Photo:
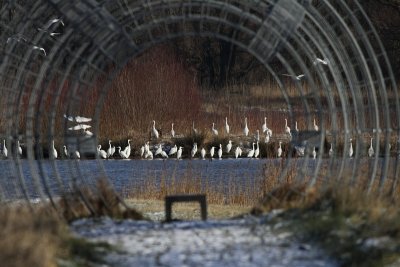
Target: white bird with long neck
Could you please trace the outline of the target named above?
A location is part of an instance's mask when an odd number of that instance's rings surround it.
[[[53,159],[57,159],[58,155],[57,150],[55,148],[54,144],[54,140],[52,140],[52,157]]]
[[[298,134],[299,133],[298,124],[296,120],[295,122],[295,130]]]
[[[167,158],[168,158],[168,156],[166,152],[162,150],[160,154],[161,154],[161,155],[164,159]]]
[[[155,150],[154,156],[156,156],[162,153],[163,149],[162,151],[162,146],[163,145],[159,144],[156,151]]]
[[[333,144],[332,142],[328,153],[329,157],[332,157],[334,152],[333,149]]]
[[[196,153],[197,153],[197,143],[194,143],[193,147],[191,151],[191,158],[194,158]]]
[[[69,157],[68,151],[66,146],[64,144],[63,149],[64,155],[66,158],[70,158]]]
[[[212,133],[214,136],[218,136],[218,130],[215,129],[215,123],[212,123]]]
[[[350,143],[349,154],[350,159],[351,158],[353,154],[353,148],[352,143],[352,139],[350,139]]]
[[[172,123],[171,126],[171,137],[174,138],[175,136],[174,123]]]
[[[248,136],[249,132],[249,129],[247,123],[247,117],[245,117],[245,126],[243,131],[245,136]]]
[[[81,157],[80,152],[77,150],[76,150],[73,155],[75,157],[73,158],[80,159]]]
[[[103,150],[101,149],[101,145],[98,145],[98,147],[97,151],[98,157],[105,159],[107,158],[107,153]]]
[[[18,154],[20,156],[22,156],[22,146],[21,148],[19,140],[17,140],[17,144]]]
[[[8,156],[8,150],[7,149],[5,140],[3,140],[3,148],[2,153],[5,158],[9,157]]]
[[[255,152],[255,148],[254,147],[255,143],[252,143],[252,150],[249,151],[247,155],[248,158],[252,158],[253,157]]]
[[[313,159],[316,159],[316,156],[317,154],[315,146],[314,145],[312,153]]]
[[[174,147],[171,148],[168,154],[170,156],[176,153],[177,153],[178,149],[176,144],[175,143]]]
[[[146,155],[150,149],[149,146],[149,141],[147,141],[144,146],[144,154]]]
[[[268,129],[266,121],[266,119],[268,118],[264,117],[264,122],[262,126],[262,132],[265,133],[266,133],[267,129]]]
[[[277,155],[279,159],[282,155],[282,151],[283,152],[281,145],[282,143],[283,142],[279,141],[279,146],[277,151]]]
[[[151,150],[148,150],[145,155],[145,159],[147,159],[147,158],[152,160],[153,158],[153,154]]]
[[[314,117],[313,126],[315,131],[319,131],[319,128],[317,124],[316,125],[316,120]]]
[[[152,132],[153,138],[154,136],[157,140],[159,137],[159,133],[155,126],[155,120],[153,120]]]
[[[235,157],[236,159],[240,156],[241,152],[241,150],[239,146],[237,146],[235,150]]]
[[[141,146],[140,150],[141,156],[142,158],[144,156],[145,148],[144,146]]]
[[[288,125],[287,119],[285,117],[285,133],[291,136],[291,130],[289,126]]]
[[[219,144],[219,148],[217,154],[218,152],[218,156],[220,160],[222,159],[222,155],[223,153],[222,148],[222,144]]]
[[[128,159],[128,157],[124,151],[122,151],[120,146],[118,146],[118,152],[121,158],[124,159]]]
[[[368,150],[368,155],[369,157],[373,157],[374,155],[374,149],[372,143],[373,138],[371,138],[370,141],[370,146]]]
[[[192,130],[195,135],[198,134],[198,130],[196,129],[194,125],[194,121],[193,120],[192,126]]]
[[[229,127],[227,120],[227,116],[225,119],[225,131],[228,136],[230,131],[230,125]]]
[[[130,141],[132,140],[128,139],[127,142],[128,144],[123,151],[127,156],[129,159],[131,152],[131,148]]]
[[[206,151],[203,147],[200,152],[202,160],[203,159],[204,160],[205,159]]]
[[[177,152],[177,160],[181,159],[182,155],[182,147],[180,146]]]
[[[257,148],[255,150],[254,154],[254,158],[258,158],[258,157],[260,153],[259,143],[257,140]]]
[[[210,154],[211,160],[213,158],[215,150],[215,148],[213,145],[210,150]]]
[[[112,152],[113,148],[112,150],[111,140],[107,141],[109,142],[109,148],[107,150],[107,158],[110,158],[111,157],[113,153]]]
[[[232,148],[232,142],[230,139],[226,147],[226,153],[228,153],[229,154]]]

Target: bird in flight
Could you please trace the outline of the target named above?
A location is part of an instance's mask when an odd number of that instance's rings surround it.
[[[50,20],[44,25],[43,29],[47,29],[46,30],[50,28],[53,24],[58,23],[59,23],[63,26],[65,26],[64,21],[63,23],[62,19],[57,18],[55,19]]]
[[[328,59],[324,59],[316,58],[313,63],[315,65],[320,64],[327,65],[329,64],[329,60]]]
[[[281,74],[284,76],[292,77],[296,79],[296,80],[300,80],[304,78],[306,76],[304,74],[296,75],[298,76],[294,75],[286,74]]]
[[[34,50],[38,50],[42,52],[43,52],[44,56],[47,56],[45,49],[41,47],[33,45],[32,49]]]
[[[5,43],[8,43],[12,41],[13,40],[17,41],[18,42],[22,42],[20,41],[27,42],[27,38],[23,35],[21,34],[17,34],[12,36],[8,38],[7,37],[7,42]]]

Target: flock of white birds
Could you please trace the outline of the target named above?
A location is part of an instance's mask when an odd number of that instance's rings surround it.
[[[198,149],[197,143],[194,143],[190,152],[190,158],[211,159],[216,158],[220,159],[230,157],[238,158],[242,157],[251,158],[260,158],[260,131],[257,129],[254,138],[249,137],[250,132],[247,119],[246,117],[244,123],[243,133],[235,136],[246,138],[247,142],[249,139],[252,147],[246,148],[239,144],[234,149],[232,140],[229,140],[227,144],[219,144],[219,146],[213,146],[208,150],[204,147]],[[137,150],[141,158],[146,159],[153,159],[157,157],[165,159],[171,158],[182,159],[183,147],[175,145],[165,146],[161,141],[160,134],[156,127],[156,123],[153,119],[151,130],[152,143],[159,143],[150,147],[150,141],[144,142],[146,143]],[[117,158],[128,159],[132,156],[131,139],[127,139],[127,145],[123,150],[121,146],[114,147],[111,140],[108,141],[108,146],[107,150],[103,150],[100,144],[97,148],[97,156],[101,159],[106,159]],[[86,130],[92,126],[81,123],[92,121],[92,119],[80,116],[73,117],[64,115],[65,119],[69,121],[79,123],[67,129],[71,131],[82,130],[87,136],[94,135]],[[271,129],[267,125],[267,119],[265,116],[264,121],[261,127],[261,132],[264,139],[264,143],[269,143],[273,134]],[[283,129],[283,133],[290,140],[294,134],[299,133],[296,120],[294,130],[291,130],[286,119]],[[63,145],[62,158],[71,158],[80,159],[80,155],[79,151],[68,151],[67,146]],[[59,158],[59,154],[56,148],[53,139],[51,148],[49,152],[49,157],[55,159]],[[3,158],[8,158],[8,152],[5,139],[0,150]],[[226,136],[231,136],[230,128],[227,117],[225,119],[224,131]],[[369,147],[367,153],[369,157],[374,157],[373,138],[371,138]],[[276,157],[279,158],[283,156],[282,141],[280,141],[276,151]],[[298,156],[304,156],[305,147],[295,147]],[[17,142],[17,155],[22,158],[22,150],[19,139]],[[171,125],[171,142],[176,136],[174,122]],[[215,137],[220,134],[212,122],[211,133]],[[353,150],[352,139],[351,138],[348,153],[349,158],[353,156]],[[331,144],[328,154],[330,158],[334,155],[333,145]],[[320,131],[315,119],[314,118],[313,131]],[[317,151],[314,146],[311,154],[314,159],[317,157]],[[196,135],[200,132],[192,124],[192,130]],[[116,151],[119,156],[115,157]]]

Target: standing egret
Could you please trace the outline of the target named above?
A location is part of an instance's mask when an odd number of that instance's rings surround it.
[[[109,142],[109,148],[107,150],[107,158],[110,158],[112,155],[112,151],[111,140],[107,141]]]
[[[254,158],[258,158],[259,154],[260,154],[259,143],[257,140],[257,147],[254,153]]]
[[[162,146],[163,145],[159,144],[154,154],[154,156],[156,156],[162,153],[163,149],[162,151]]]
[[[215,148],[213,145],[210,150],[210,155],[211,159],[212,159],[214,155]]]
[[[313,159],[316,159],[316,156],[317,154],[315,146],[314,145],[312,153]]]
[[[6,143],[4,139],[3,141],[3,148],[2,153],[5,158],[7,158],[8,154],[8,151],[6,147]]]
[[[196,153],[197,153],[197,143],[194,143],[193,147],[191,151],[191,158],[194,158]]]
[[[151,150],[148,150],[145,155],[145,159],[146,159],[148,158],[152,160],[153,158],[153,154]]]
[[[63,147],[64,155],[66,158],[70,158],[69,157],[68,151],[66,146],[65,145]]]
[[[81,158],[80,154],[78,150],[75,151],[73,156],[75,157],[73,158],[80,159]]]
[[[230,139],[229,142],[226,147],[226,153],[229,154],[232,148],[232,142]]]
[[[205,147],[203,147],[200,152],[202,160],[203,159],[204,160],[205,159],[206,151],[204,148]]]
[[[22,146],[21,148],[19,140],[17,140],[17,144],[18,154],[20,156],[22,156]]]
[[[215,123],[212,123],[212,133],[214,136],[218,136],[218,130],[215,129]]]
[[[128,144],[123,151],[127,156],[129,159],[131,152],[131,147],[130,142],[131,140],[129,139],[127,140]]]
[[[297,121],[295,121],[295,131],[298,135],[299,132],[298,125]]]
[[[370,146],[368,150],[368,153],[369,157],[373,157],[374,155],[374,150],[372,144],[373,137],[372,139],[371,137],[370,142]]]
[[[350,143],[349,154],[350,159],[351,158],[353,154],[353,148],[352,143],[352,139],[350,139]]]
[[[222,144],[219,144],[219,148],[217,153],[218,153],[219,160],[223,159],[222,158],[223,151],[222,150]]]
[[[332,157],[334,152],[333,149],[333,144],[332,142],[328,153],[329,157]]]
[[[128,158],[127,154],[123,151],[121,150],[121,146],[119,146],[117,147],[118,151],[119,154],[122,159],[128,159]]]
[[[283,142],[279,141],[279,147],[277,151],[277,155],[279,159],[282,155],[282,151],[283,153],[281,145],[282,143]]]
[[[161,156],[164,158],[168,158],[168,156],[166,152],[162,150],[161,152]]]
[[[100,158],[106,159],[107,157],[107,153],[103,150],[101,150],[101,145],[98,145],[97,153]]]
[[[149,148],[149,141],[147,141],[144,146],[144,154],[146,155],[150,149]]]
[[[174,138],[175,136],[174,123],[172,123],[171,126],[171,137]]]
[[[235,158],[237,159],[241,153],[241,150],[239,146],[237,146],[235,150]]]
[[[153,138],[154,136],[157,140],[159,137],[159,133],[155,126],[155,120],[153,120],[152,132]]]
[[[230,131],[230,125],[229,127],[227,120],[227,116],[225,119],[225,131],[228,136]]]
[[[141,146],[140,150],[141,156],[142,158],[144,156],[145,148],[144,146]]]
[[[314,65],[320,64],[327,65],[329,64],[329,60],[325,58],[325,59],[316,58],[313,62]]]
[[[179,148],[177,152],[177,160],[181,159],[182,155],[182,148],[180,145]]]
[[[53,159],[57,159],[58,155],[57,150],[55,148],[54,144],[54,140],[52,140],[52,157]]]
[[[174,147],[171,148],[168,154],[170,156],[178,152],[177,151],[178,149],[176,143],[174,146]]]
[[[268,118],[264,117],[264,124],[262,126],[262,132],[265,133],[266,133],[267,129],[268,129],[266,121],[266,119]]]
[[[253,157],[255,152],[255,148],[254,147],[255,143],[253,141],[252,146],[252,150],[249,151],[247,155],[248,158],[252,158]]]
[[[289,126],[288,125],[286,117],[285,120],[285,133],[289,135],[290,137],[291,135],[291,130]]]
[[[245,136],[248,136],[249,132],[249,129],[247,123],[247,117],[245,117],[245,126],[243,131]]]
[[[316,123],[315,117],[314,119],[313,126],[315,131],[319,131],[319,128],[317,124]]]

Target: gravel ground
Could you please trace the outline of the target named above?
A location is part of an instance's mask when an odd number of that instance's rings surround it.
[[[74,222],[71,227],[78,236],[84,237],[92,241],[104,241],[117,247],[116,251],[109,252],[105,257],[106,264],[104,266],[231,266],[267,266],[271,267],[286,266],[306,267],[321,266],[339,266],[334,260],[325,255],[323,251],[311,245],[297,242],[291,232],[285,232],[282,222],[272,226],[267,223],[269,217],[258,218],[248,217],[242,219],[229,220],[176,222],[167,224],[159,222],[135,221],[131,220],[115,221],[109,218],[97,219],[85,219]]]

